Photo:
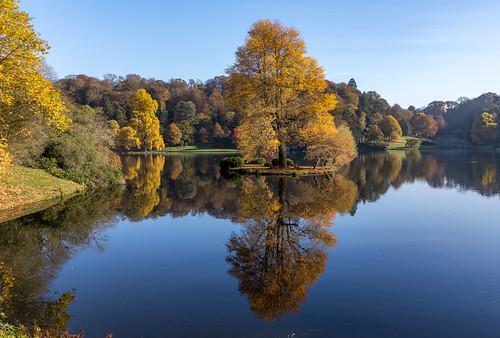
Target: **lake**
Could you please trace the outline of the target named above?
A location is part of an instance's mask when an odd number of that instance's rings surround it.
[[[0,224],[0,272],[2,279],[3,310],[9,318],[28,324],[36,320],[41,327],[63,328],[69,325],[73,333],[83,328],[87,337],[102,337],[110,333],[115,337],[330,337],[334,336],[437,337],[498,337],[500,327],[500,153],[455,151],[426,153],[377,153],[361,155],[337,175],[295,178],[287,177],[221,177],[218,168],[219,156],[126,156],[122,158],[127,186],[75,197],[38,213]]]

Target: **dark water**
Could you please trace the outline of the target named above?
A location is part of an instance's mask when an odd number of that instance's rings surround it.
[[[235,337],[426,336],[497,337],[500,333],[500,159],[496,153],[445,153],[390,155],[385,153],[362,155],[338,175],[299,178],[222,178],[218,171],[219,156],[123,157],[127,186],[75,198],[39,213],[0,225],[0,271],[2,283],[3,312],[12,320],[29,324],[36,320],[41,327],[84,329],[89,338],[113,333],[114,337]]]

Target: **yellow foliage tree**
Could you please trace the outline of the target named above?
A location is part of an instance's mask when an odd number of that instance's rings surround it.
[[[130,127],[124,127],[119,130],[119,131],[117,135],[117,144],[122,147],[128,150],[132,148],[139,148],[140,146],[140,142],[134,129]]]
[[[159,121],[155,114],[158,108],[158,103],[143,89],[139,89],[136,93],[132,95],[131,102],[132,116],[129,124],[136,132],[140,143],[144,150],[161,149],[165,147],[163,139],[160,134],[159,129]]]
[[[335,128],[334,119],[332,115],[327,113],[323,114],[318,114],[315,119],[311,119],[299,132],[301,141],[306,147],[306,159],[315,160],[315,168],[319,163],[323,162],[331,167],[338,168],[348,163],[357,156],[357,151],[356,144],[351,132],[348,127],[342,126],[339,129]]]
[[[256,153],[268,150],[274,146],[278,150],[280,167],[286,167],[286,143],[297,142],[297,133],[302,125],[319,113],[333,109],[337,102],[334,95],[323,93],[326,86],[323,70],[314,58],[307,56],[305,44],[296,29],[284,26],[277,21],[261,20],[251,25],[245,45],[237,48],[235,64],[227,70],[229,76],[228,85],[228,94],[231,105],[239,108],[242,115],[242,122],[238,136],[238,144],[245,159],[249,159]],[[275,143],[267,144],[275,139]]]
[[[34,122],[38,123],[38,117],[42,116],[49,125],[60,130],[64,130],[70,122],[63,114],[66,110],[58,92],[54,89],[51,82],[43,77],[43,55],[47,53],[49,46],[34,30],[27,13],[19,10],[18,0],[1,0],[0,5],[0,136],[3,145],[8,144],[11,139],[30,136],[29,124]],[[5,167],[8,162],[4,161],[9,157],[3,156],[0,160],[0,167]],[[2,154],[6,152],[3,146]]]

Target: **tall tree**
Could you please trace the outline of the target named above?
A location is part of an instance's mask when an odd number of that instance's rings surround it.
[[[348,83],[348,86],[353,88],[356,89],[357,89],[357,85],[355,80],[353,79],[355,78],[351,78]]]
[[[2,145],[9,144],[12,139],[19,139],[25,137],[30,137],[31,125],[42,123],[40,116],[50,125],[56,129],[63,130],[67,127],[70,121],[64,116],[66,110],[56,90],[52,87],[52,83],[44,77],[43,56],[49,49],[48,43],[39,38],[31,23],[28,14],[19,10],[18,0],[1,0],[0,5],[0,140]],[[0,168],[5,163],[1,159]]]
[[[254,135],[256,141],[263,143],[274,141],[274,145],[279,153],[279,164],[282,168],[286,166],[286,147],[287,143],[296,141],[297,133],[301,126],[309,120],[315,118],[320,113],[333,109],[336,103],[334,95],[324,93],[326,86],[323,70],[314,58],[305,55],[306,51],[305,43],[296,29],[284,26],[277,21],[261,20],[251,25],[245,45],[238,48],[236,52],[236,63],[226,71],[229,76],[228,84],[230,104],[240,108],[243,120],[240,127],[241,135],[246,135],[245,130],[252,129],[260,129],[266,136]],[[242,149],[243,155],[247,157],[247,149]],[[263,144],[252,143],[256,146],[263,148]],[[261,128],[254,128],[257,123],[262,124]]]
[[[139,89],[131,98],[131,103],[132,115],[129,125],[137,132],[137,136],[144,150],[150,150],[154,148],[159,149],[164,148],[164,142],[159,132],[159,121],[155,114],[158,108],[158,103],[152,99],[150,95],[143,89]]]

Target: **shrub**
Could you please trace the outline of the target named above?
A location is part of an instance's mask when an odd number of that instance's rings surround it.
[[[273,167],[272,166],[272,164],[268,162],[267,162],[263,165],[269,168]]]
[[[289,159],[286,159],[286,165],[289,166],[294,166],[294,164],[293,160]],[[279,166],[279,159],[273,159],[272,161],[272,165],[275,166]]]
[[[220,166],[221,171],[228,171],[230,167],[231,168],[243,167],[244,166],[244,162],[243,158],[239,157],[226,157],[221,160],[219,164]]]
[[[266,164],[266,160],[263,158],[258,158],[254,160],[249,163],[254,164],[264,165]]]
[[[291,172],[292,176],[292,177],[296,178],[300,176],[299,175],[297,171],[293,171]]]
[[[257,169],[256,172],[256,176],[261,176],[262,172],[262,170],[261,169]]]
[[[224,179],[229,182],[236,183],[243,181],[243,176],[233,172],[230,172],[223,175]]]
[[[417,139],[407,139],[405,146],[412,149],[418,149],[420,146],[422,142],[421,140]]]

